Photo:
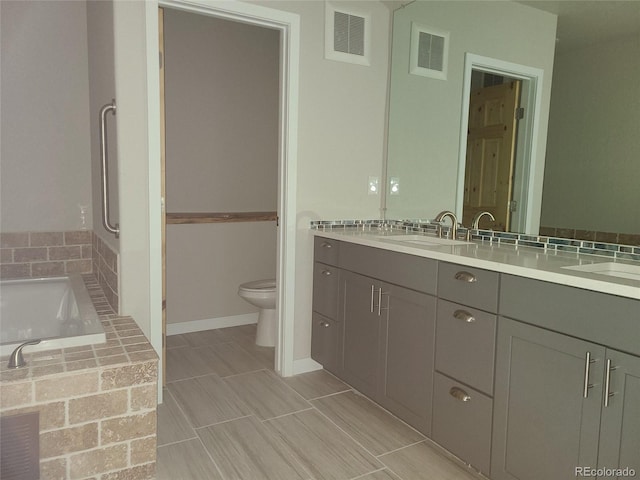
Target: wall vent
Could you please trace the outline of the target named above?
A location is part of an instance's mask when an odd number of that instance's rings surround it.
[[[414,23],[412,23],[411,35],[410,64],[410,73],[444,80],[447,78],[447,68],[449,33],[440,31]]]
[[[369,65],[370,25],[370,14],[351,10],[347,11],[341,7],[339,11],[333,5],[327,2],[326,7],[325,36],[325,59],[335,60],[363,65]]]
[[[32,480],[40,478],[39,471],[39,412],[25,414],[5,416],[0,419],[0,479],[5,480]]]

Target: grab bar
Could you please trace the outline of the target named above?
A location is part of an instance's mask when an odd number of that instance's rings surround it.
[[[102,186],[102,193],[103,213],[102,218],[104,228],[109,232],[115,234],[115,238],[119,238],[120,229],[118,223],[114,226],[111,225],[109,217],[109,199],[108,176],[107,153],[106,128],[106,115],[110,110],[115,116],[116,110],[115,98],[112,102],[103,106],[100,111],[100,142],[101,164]]]

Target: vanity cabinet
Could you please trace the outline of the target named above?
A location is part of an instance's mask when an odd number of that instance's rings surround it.
[[[339,242],[315,237],[314,248],[314,265],[312,329],[311,358],[322,364],[325,369],[339,376],[342,362],[341,333],[341,326],[338,321],[338,303],[340,271],[337,266]]]
[[[343,327],[343,349],[342,378],[363,393],[428,436],[431,428],[432,386],[434,355],[436,302],[434,297],[437,275],[437,261],[346,243],[341,243],[338,262],[341,270],[339,319]]]
[[[500,299],[500,312],[496,359],[496,375],[491,478],[498,480],[536,480],[542,478],[571,479],[576,477],[576,467],[601,468],[634,468],[639,472],[640,430],[640,361],[638,357],[640,325],[640,302],[633,300],[503,274]],[[620,352],[619,348],[628,348],[631,354]]]
[[[441,262],[438,271],[437,335],[436,340],[436,377],[434,387],[432,439],[485,474],[490,472],[491,431],[493,403],[494,361],[499,273]]]

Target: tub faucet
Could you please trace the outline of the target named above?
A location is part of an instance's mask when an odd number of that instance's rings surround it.
[[[495,218],[491,212],[487,211],[482,211],[478,213],[473,217],[473,218],[471,227],[467,230],[467,240],[471,241],[471,231],[472,229],[476,230],[479,229],[479,222],[482,217],[486,215],[490,218],[490,220],[495,222]]]
[[[457,226],[458,222],[456,217],[454,213],[450,211],[442,211],[435,217],[435,221],[439,223],[443,222],[444,219],[448,217],[452,220],[451,234],[451,238],[455,240],[457,237]],[[442,223],[438,229],[438,236],[442,238]]]
[[[8,367],[9,369],[13,369],[25,366],[26,362],[23,357],[22,350],[25,346],[32,345],[37,345],[42,341],[39,339],[23,343],[16,348],[12,353],[9,358]]]

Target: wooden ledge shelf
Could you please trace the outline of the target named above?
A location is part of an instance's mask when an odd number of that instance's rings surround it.
[[[193,224],[216,223],[247,222],[272,221],[277,221],[277,212],[272,211],[266,212],[216,212],[194,213],[166,213],[166,224]]]

